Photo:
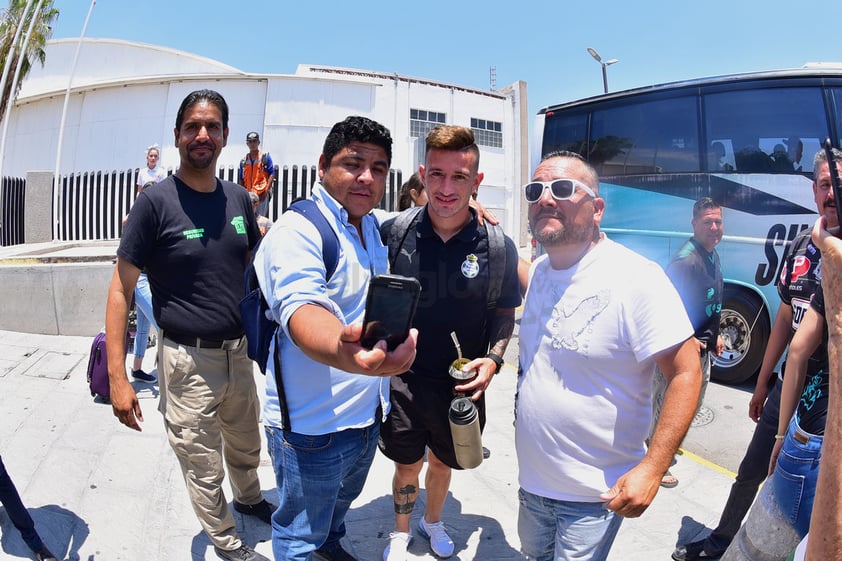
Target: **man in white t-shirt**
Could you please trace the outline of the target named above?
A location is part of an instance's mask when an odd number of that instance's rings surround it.
[[[520,504],[518,527],[523,553],[532,561],[551,561],[559,559],[603,560],[607,557],[623,517],[637,517],[645,511],[659,489],[661,479],[692,421],[701,386],[700,365],[692,328],[680,298],[661,267],[607,238],[598,230],[605,208],[595,170],[575,153],[559,152],[545,157],[524,189],[532,232],[548,253],[533,264],[520,330],[520,364],[516,410],[516,446],[519,466]],[[651,389],[656,364],[664,373],[668,385],[660,418],[648,449],[644,445],[651,417]]]

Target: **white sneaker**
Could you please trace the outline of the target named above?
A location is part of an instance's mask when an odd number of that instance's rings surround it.
[[[401,532],[393,532],[389,534],[390,540],[383,553],[383,561],[406,561],[406,557],[408,545],[412,541],[412,537],[409,533]]]
[[[440,521],[432,524],[426,522],[424,516],[419,520],[418,529],[421,535],[429,540],[432,551],[440,558],[446,558],[451,556],[454,551],[454,544],[452,540],[445,530],[444,523]]]

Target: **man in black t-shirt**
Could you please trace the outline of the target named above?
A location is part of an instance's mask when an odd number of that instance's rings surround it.
[[[700,410],[710,378],[711,362],[711,353],[717,356],[722,353],[723,343],[719,335],[720,316],[724,286],[719,257],[716,247],[721,240],[724,232],[721,207],[709,197],[703,197],[694,203],[692,224],[693,234],[680,248],[666,268],[666,272],[681,298],[694,330],[694,338],[698,346],[702,372],[702,386],[696,411]],[[653,418],[650,430],[650,439],[657,424],[667,385],[663,374],[657,368],[653,389]],[[662,479],[661,486],[671,488],[678,484],[678,479],[668,470]]]
[[[419,476],[426,455],[427,464],[425,509],[418,525],[419,534],[429,539],[431,549],[440,559],[451,556],[455,547],[440,518],[448,491],[452,469],[460,469],[448,421],[448,413],[455,391],[471,396],[479,411],[480,426],[485,423],[484,394],[493,376],[502,366],[503,356],[514,327],[514,310],[520,303],[517,269],[518,257],[513,241],[504,238],[505,250],[497,257],[506,263],[489,265],[490,254],[497,254],[492,247],[490,225],[479,227],[476,214],[468,205],[484,177],[478,170],[479,151],[470,128],[440,125],[427,135],[425,165],[419,169],[429,201],[410,223],[396,256],[391,256],[394,232],[389,221],[380,229],[390,246],[391,273],[417,278],[423,286],[413,325],[419,332],[416,358],[409,372],[391,378],[391,412],[381,428],[380,450],[395,463],[395,474],[392,482],[395,513],[395,531],[391,533],[384,559],[388,561],[405,561],[410,534],[410,517],[419,492]],[[477,371],[476,377],[454,385],[448,371],[458,352],[450,333],[455,333],[464,357],[471,359],[463,368],[464,372]],[[502,268],[502,285],[495,309],[489,310],[489,287],[497,265]]]
[[[194,511],[219,557],[240,561],[269,561],[241,540],[221,486],[227,465],[234,496],[234,509],[269,523],[274,507],[263,498],[257,473],[260,453],[259,414],[252,361],[248,358],[238,304],[244,292],[244,271],[250,252],[260,237],[248,193],[233,183],[218,180],[214,174],[217,159],[228,137],[228,107],[221,95],[208,89],[188,94],[177,113],[174,135],[181,159],[178,171],[152,189],[142,191],[126,221],[106,308],[106,339],[113,412],[124,425],[139,431],[143,418],[138,399],[125,374],[125,335],[129,303],[141,268],[146,270],[152,294],[154,316],[161,329],[158,352],[161,411],[170,443],[180,463]]]

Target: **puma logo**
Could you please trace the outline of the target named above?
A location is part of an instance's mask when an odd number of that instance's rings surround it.
[[[412,263],[412,258],[416,251],[417,250],[413,250],[410,252],[403,248],[401,248],[400,253],[406,256],[410,264]]]

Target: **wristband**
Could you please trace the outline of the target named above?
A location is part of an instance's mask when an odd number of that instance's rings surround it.
[[[485,358],[492,360],[496,364],[497,368],[497,372],[499,372],[504,362],[503,358],[495,353],[489,352]]]
[[[775,440],[783,440],[785,437],[785,435],[783,434],[777,434],[774,436]]]

